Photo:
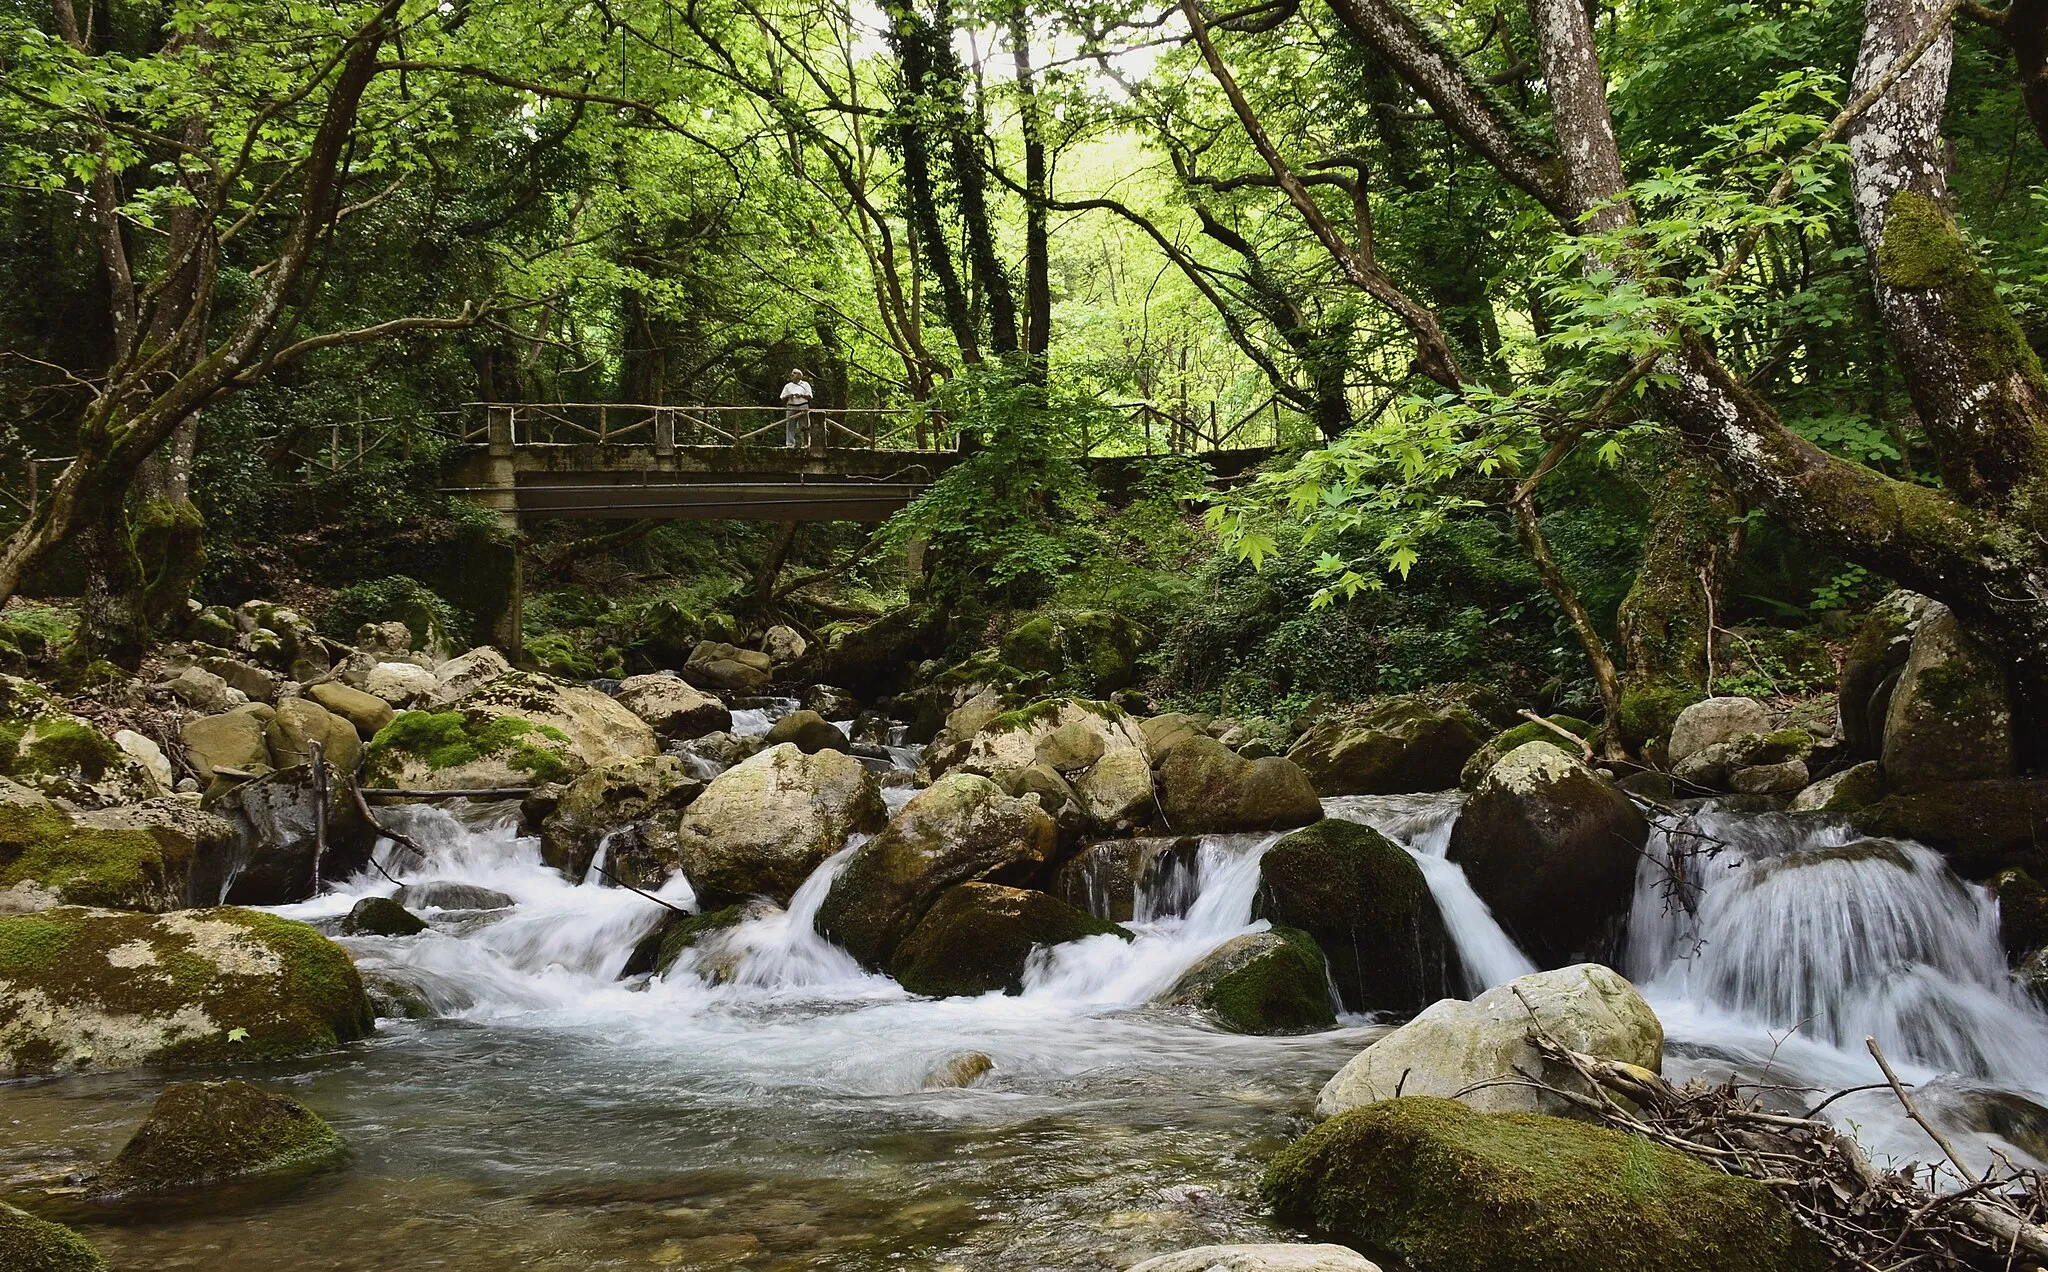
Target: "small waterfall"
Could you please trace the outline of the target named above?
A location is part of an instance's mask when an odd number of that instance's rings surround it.
[[[709,935],[685,953],[665,979],[688,973],[709,982],[751,989],[799,989],[873,980],[844,949],[828,941],[816,931],[815,919],[834,881],[866,837],[858,837],[817,867],[793,895],[787,909],[767,906],[728,930]]]
[[[1469,882],[1462,866],[1447,859],[1450,838],[1464,797],[1450,792],[1422,795],[1333,797],[1323,801],[1326,815],[1373,827],[1408,851],[1417,861],[1462,967],[1469,996],[1537,970],[1533,963],[1504,931]]]
[[[796,698],[752,698],[756,705],[732,710],[730,731],[735,737],[750,738],[765,734],[780,720],[798,707],[799,703]]]
[[[1913,842],[1857,838],[1850,831],[1812,819],[1696,811],[1658,825],[1639,871],[1626,969],[1657,1005],[1706,1024],[1718,1018],[1731,1030],[1764,1026],[1855,1054],[1872,1035],[1892,1058],[1929,1069],[2048,1090],[2048,1020],[2009,977],[1999,943],[1996,899],[1953,875],[1938,854]]]

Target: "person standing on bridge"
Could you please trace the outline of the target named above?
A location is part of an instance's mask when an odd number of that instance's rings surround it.
[[[808,413],[814,390],[799,367],[790,371],[779,396],[785,411],[785,426],[786,446],[793,449],[803,445],[809,422]]]

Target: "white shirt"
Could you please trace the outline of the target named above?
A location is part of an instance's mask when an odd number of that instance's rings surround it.
[[[780,396],[785,404],[807,405],[813,396],[812,388],[807,381],[798,380],[784,384]]]

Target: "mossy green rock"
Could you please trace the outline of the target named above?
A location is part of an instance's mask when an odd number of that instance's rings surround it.
[[[135,802],[159,794],[154,778],[111,739],[88,722],[62,709],[60,703],[35,683],[10,675],[0,675],[0,775],[53,797],[62,797],[83,808]]]
[[[1129,686],[1136,678],[1137,658],[1146,638],[1142,629],[1122,615],[1109,611],[1079,611],[1031,618],[1013,630],[1000,644],[1001,663],[1021,671],[1060,676],[1091,693],[1108,694]]]
[[[1411,1013],[1458,991],[1459,983],[1451,969],[1451,947],[1438,909],[1415,858],[1376,830],[1346,820],[1328,819],[1283,837],[1263,857],[1253,916],[1306,932],[1323,951],[1346,1011]]]
[[[667,975],[685,952],[697,946],[712,934],[734,928],[747,917],[750,908],[745,905],[736,904],[686,917],[678,917],[649,938],[648,969],[660,975]],[[640,954],[637,950],[635,957],[629,964],[625,974],[632,974],[637,970],[634,965],[640,961]]]
[[[1944,606],[1933,604],[1912,637],[1910,653],[1888,704],[1881,757],[1886,780],[1893,789],[1908,791],[1937,783],[2003,777],[2017,771],[2014,718],[2003,664],[1964,633],[1954,615]]]
[[[1884,798],[1885,786],[1880,765],[1875,761],[1864,761],[1814,783],[1798,793],[1788,805],[1788,811],[1798,812],[1807,811],[1841,812],[1863,808]]]
[[[157,1098],[143,1124],[89,1188],[87,1201],[103,1203],[150,1197],[267,1176],[311,1171],[340,1161],[345,1151],[341,1139],[322,1118],[298,1101],[239,1080],[183,1083],[169,1087]]]
[[[910,992],[938,997],[982,994],[994,991],[1021,993],[1026,965],[1034,949],[1098,935],[1112,935],[1132,940],[1130,932],[1044,893],[985,883],[966,883],[943,892],[892,956],[890,972]]]
[[[1010,797],[991,780],[972,774],[954,772],[915,796],[882,832],[855,851],[833,883],[817,915],[816,928],[872,970],[887,970],[899,944],[912,932],[940,894],[959,884],[993,877],[1015,883],[1037,872],[1055,853],[1058,837],[1055,821],[1034,800]]]
[[[1460,786],[1469,792],[1476,789],[1493,764],[1509,752],[1530,741],[1547,741],[1557,744],[1570,745],[1552,728],[1532,720],[1496,734],[1471,755],[1461,770]],[[1548,723],[1577,737],[1592,741],[1598,732],[1598,727],[1577,718],[1563,715],[1554,715],[1547,718]]]
[[[1933,602],[1918,593],[1900,590],[1887,594],[1870,610],[1844,656],[1838,682],[1838,710],[1843,741],[1851,757],[1874,760],[1879,757],[1891,695],[1908,656],[1912,637]]]
[[[1251,1034],[1297,1034],[1332,1028],[1336,1021],[1323,954],[1313,939],[1305,933],[1284,927],[1232,938],[1192,967],[1161,999],[1167,1004],[1205,1008],[1230,1031]]]
[[[1820,1272],[1830,1266],[1817,1243],[1763,1184],[1732,1177],[1672,1150],[1604,1128],[1538,1114],[1481,1114],[1447,1098],[1403,1097],[1355,1110],[1325,1123],[1274,1158],[1263,1187],[1278,1219],[1342,1241],[1375,1258],[1438,1272],[1602,1272],[1652,1268],[1662,1272]]]
[[[1640,851],[1647,840],[1648,823],[1629,798],[1597,776],[1575,756],[1542,740],[1518,746],[1496,763],[1460,812],[1448,849],[1449,858],[1463,866],[1475,891],[1538,966],[1560,966],[1591,947],[1631,903]]]
[[[126,827],[102,828],[77,825],[70,816],[24,788],[9,783],[15,798],[0,797],[0,890],[27,883],[57,896],[64,904],[152,912],[174,909],[184,904],[195,845],[193,839],[169,826],[149,829]]]
[[[472,710],[451,710],[443,712],[406,711],[377,733],[364,752],[364,785],[421,789],[452,789],[510,787],[569,781],[587,767],[561,730],[515,716]]]
[[[1189,738],[1175,747],[1158,769],[1159,814],[1168,829],[1184,833],[1275,830],[1310,824],[1323,816],[1320,800],[1306,773],[1291,760],[1279,756],[1247,761],[1208,736]]]
[[[427,929],[427,924],[394,899],[386,897],[367,897],[356,903],[342,922],[342,930],[344,935],[393,937],[411,936]]]
[[[42,1220],[7,1204],[0,1202],[0,1267],[10,1272],[110,1272],[109,1265],[91,1246],[69,1228]]]
[[[1310,728],[1287,753],[1305,771],[1318,795],[1413,793],[1457,787],[1463,765],[1493,731],[1471,707],[1413,694],[1383,700],[1354,716],[1327,719]]]
[[[1874,837],[1916,840],[1941,852],[1957,873],[1968,879],[1984,879],[2008,867],[2026,869],[2039,878],[2048,878],[2048,777],[2016,777],[1930,784],[1910,792],[1894,792],[1872,804],[1844,814],[1858,831]]]
[[[15,1076],[122,1069],[139,1065],[218,1063],[296,1055],[366,1036],[374,1027],[373,1012],[349,953],[305,924],[239,908],[188,910],[157,916],[62,906],[26,916],[0,918],[0,1074]]]

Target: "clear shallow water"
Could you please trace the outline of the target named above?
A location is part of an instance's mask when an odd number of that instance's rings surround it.
[[[249,1075],[288,1087],[333,1121],[356,1151],[350,1166],[254,1210],[82,1227],[117,1264],[132,1268],[476,1269],[629,1267],[1099,1269],[1207,1241],[1274,1239],[1255,1196],[1264,1159],[1304,1129],[1316,1089],[1377,1032],[1361,1025],[1302,1039],[1245,1038],[1147,1003],[1211,948],[1246,931],[1265,835],[1214,836],[1140,888],[1135,941],[1082,941],[1039,958],[1020,997],[919,1001],[818,938],[809,922],[844,854],[820,868],[785,911],[766,906],[660,981],[616,979],[633,945],[661,922],[659,905],[596,880],[575,887],[540,864],[536,843],[514,837],[505,814],[405,810],[406,829],[431,849],[427,862],[387,863],[409,880],[456,879],[503,891],[519,903],[506,912],[425,912],[434,928],[416,938],[347,940],[367,976],[403,981],[451,1020],[388,1023],[370,1044]],[[1704,825],[1728,846],[1710,863],[1688,862],[1685,907],[1671,913],[1666,875],[1646,862],[1624,968],[1641,983],[1667,1028],[1669,1074],[1771,1082],[1785,1107],[1876,1077],[1857,1032],[1870,1027],[1971,1155],[2040,1156],[2048,1130],[2032,1104],[1999,1094],[2048,1088],[2048,1022],[2005,979],[1986,893],[1960,885],[1919,849],[1791,867],[1842,842],[1839,833],[1778,818],[1720,818]],[[104,1162],[138,1122],[166,1076],[133,1074],[0,1088],[0,1177],[50,1176]],[[1457,795],[1329,800],[1330,813],[1378,826],[1418,857],[1475,988],[1529,968],[1445,853]],[[1878,1092],[1832,1107],[1881,1156],[1927,1159],[1935,1150]],[[331,927],[358,898],[394,890],[375,873],[286,913]],[[970,1089],[925,1089],[962,1052],[983,1052],[995,1067]],[[691,889],[678,877],[661,894],[687,907]],[[691,965],[715,966],[726,983],[705,985]]]

